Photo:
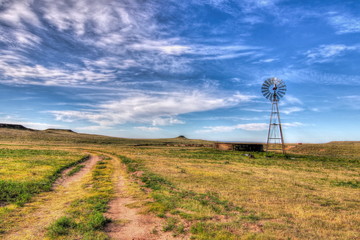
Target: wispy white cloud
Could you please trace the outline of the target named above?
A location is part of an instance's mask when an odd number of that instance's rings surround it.
[[[15,48],[30,47],[34,46],[40,43],[41,39],[36,35],[32,33],[28,30],[28,25],[39,27],[43,27],[37,15],[33,9],[33,0],[25,0],[23,1],[7,1],[2,3],[2,8],[0,11],[0,23],[4,23],[0,25],[0,41],[10,46]]]
[[[0,71],[7,77],[2,81],[6,83],[24,84],[72,86],[121,80],[124,75],[135,75],[144,72],[165,74],[190,73],[196,70],[193,63],[194,59],[202,61],[223,60],[244,57],[256,58],[261,55],[259,50],[261,47],[238,43],[239,44],[219,42],[214,44],[194,43],[188,39],[177,37],[169,37],[163,33],[162,25],[157,20],[156,16],[160,10],[156,3],[137,1],[110,1],[106,2],[87,0],[54,1],[48,0],[30,1],[25,0],[20,2],[12,2],[5,6],[0,18],[1,21],[17,26],[7,33],[3,28],[4,35],[0,37],[0,41],[7,42],[8,45],[37,46],[44,42],[43,35],[37,35],[28,25],[46,29],[47,24],[52,26],[52,30],[71,36],[72,41],[85,47],[95,47],[97,51],[105,53],[104,56],[79,56],[79,63],[69,62],[64,57],[58,66],[48,66],[41,62],[36,63],[26,54],[14,51],[15,55],[28,56],[20,61],[10,63],[3,59],[0,63]],[[137,68],[136,72],[129,74],[126,70]],[[212,3],[220,7],[225,2]],[[84,63],[87,68],[82,68],[80,62]]]
[[[283,0],[245,0],[240,3],[244,12],[252,13],[256,11],[259,11],[259,9],[265,10],[269,10],[276,11],[278,7],[277,6],[278,3],[282,1]]]
[[[360,19],[358,16],[354,16],[346,14],[340,14],[336,12],[330,12],[328,18],[329,23],[337,30],[336,33],[339,34],[356,33],[360,32]]]
[[[348,95],[346,96],[340,96],[336,98],[339,100],[340,100],[339,103],[348,107],[352,109],[359,110],[360,108],[360,95]]]
[[[291,123],[282,123],[282,126],[286,127],[284,128],[295,127],[299,127],[304,126],[306,125],[300,122],[293,122]]]
[[[35,26],[42,26],[38,17],[34,12],[32,6],[34,1],[32,0],[24,0],[22,1],[5,1],[1,3],[3,10],[0,15],[0,21],[5,22],[15,27],[22,28],[23,28],[25,24],[31,24]]]
[[[241,124],[229,126],[218,126],[204,127],[204,129],[203,130],[199,130],[196,132],[201,133],[222,132],[231,132],[235,130],[240,129],[248,131],[262,131],[267,129],[268,128],[268,124],[264,123],[250,123],[246,124]]]
[[[280,112],[283,113],[287,115],[297,112],[304,111],[304,109],[300,107],[289,107],[287,108],[281,109]]]
[[[248,123],[246,124],[240,124],[228,126],[218,126],[204,127],[204,129],[196,131],[199,133],[207,133],[226,132],[231,132],[236,130],[255,131],[264,131],[268,129],[270,124],[266,123]],[[294,122],[292,123],[283,123],[282,125],[287,128],[290,127],[296,127],[303,126],[303,124],[299,122]]]
[[[349,51],[356,51],[360,49],[358,45],[349,46],[342,44],[331,44],[329,45],[322,45],[317,48],[307,51],[305,54],[308,59],[308,61],[312,63],[315,62],[319,62],[319,63],[331,61],[332,60],[336,57],[341,55]]]
[[[292,95],[287,94],[285,98],[283,98],[281,102],[280,101],[281,105],[296,104],[302,105],[303,103],[300,99]]]
[[[1,50],[2,56],[0,60],[0,72],[4,77],[0,82],[12,84],[31,84],[35,85],[62,86],[69,86],[100,83],[109,81],[114,79],[115,75],[110,71],[97,71],[94,69],[86,69],[76,66],[72,68],[68,68],[46,67],[42,65],[33,65],[30,60],[20,55],[13,51],[5,50]]]
[[[152,120],[152,125],[155,126],[161,126],[170,125],[181,124],[185,124],[185,122],[176,118],[172,117],[159,117],[161,118],[156,118]]]
[[[94,106],[94,110],[72,111],[51,111],[58,121],[71,122],[79,120],[84,120],[104,126],[110,126],[118,124],[123,124],[127,122],[149,123],[154,126],[158,126],[176,124],[181,124],[185,123],[177,118],[178,115],[194,112],[198,112],[211,110],[233,106],[245,101],[250,101],[254,97],[238,94],[225,98],[217,97],[196,91],[190,92],[174,92],[163,95],[148,95],[144,94],[131,96],[123,99],[110,101]]]
[[[82,59],[82,61],[88,68],[99,69],[114,69],[121,70],[139,66],[139,64],[133,59],[122,59],[115,56],[106,56],[108,57],[104,57],[93,60],[94,59]]]
[[[290,66],[285,68],[271,69],[264,75],[263,71],[258,71],[254,70],[253,73],[255,79],[265,79],[269,76],[276,76],[282,79],[288,83],[299,83],[310,84],[333,85],[349,85],[358,86],[360,83],[360,76],[355,73],[341,74],[315,70],[310,68],[298,68],[294,66]],[[285,95],[284,99],[287,97]]]
[[[161,129],[162,128],[154,127],[148,127],[144,126],[138,126],[140,127],[135,127],[133,128],[139,130],[143,131],[152,132],[160,131]]]
[[[338,99],[342,99],[353,100],[360,101],[360,95],[347,95],[349,96],[344,96],[338,97]]]
[[[115,30],[120,30],[129,27],[133,24],[136,24],[132,16],[124,7],[129,6],[136,7],[136,1],[107,1],[107,2],[83,0],[55,1],[49,0],[44,0],[43,3],[42,11],[44,18],[56,27],[61,31],[65,31],[69,30],[75,32],[79,37],[90,32],[97,34],[104,34],[112,32]]]
[[[279,60],[276,58],[267,58],[265,59],[261,59],[253,63],[256,63],[254,64],[271,63]]]
[[[136,43],[129,46],[129,47],[133,49],[138,50],[158,51],[164,54],[171,55],[179,55],[183,54],[188,53],[190,52],[191,48],[190,46],[175,44],[179,40],[173,39],[168,39],[166,40],[157,40],[159,41],[151,40],[145,40],[140,43]]]
[[[76,127],[74,128],[75,130],[80,131],[87,131],[96,132],[101,130],[110,129],[110,127],[97,125],[90,125],[92,126]]]

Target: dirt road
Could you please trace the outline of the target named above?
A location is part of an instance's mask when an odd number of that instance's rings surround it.
[[[99,158],[98,156],[92,156],[85,162],[81,164],[86,165],[79,172],[72,176],[68,177],[66,176],[66,172],[63,173],[61,178],[56,181],[52,192],[44,192],[35,197],[31,203],[25,205],[21,210],[14,212],[10,221],[13,221],[13,228],[9,229],[3,237],[2,235],[2,239],[7,240],[33,240],[44,239],[48,225],[52,223],[56,219],[62,216],[68,204],[73,201],[81,197],[81,196],[84,191],[82,185],[95,165]]]

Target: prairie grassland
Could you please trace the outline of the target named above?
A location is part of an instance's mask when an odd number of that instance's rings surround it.
[[[243,156],[243,152],[225,152],[212,149],[143,147],[122,149],[121,153],[129,167],[129,171],[144,171],[141,179],[147,187],[152,188],[152,196],[155,201],[149,205],[148,209],[167,219],[169,224],[168,228],[180,233],[190,232],[194,239],[355,239],[359,238],[360,214],[359,188],[360,184],[360,161],[323,157],[314,157],[295,155],[288,158],[276,155],[267,159],[264,154],[260,153],[255,154],[255,159]]]
[[[50,190],[52,184],[59,174],[61,170],[79,162],[84,156],[84,154],[73,152],[58,150],[28,149],[0,148],[0,204],[16,203],[21,205],[29,200],[33,194],[45,191]]]
[[[320,156],[334,157],[342,159],[359,159],[360,153],[360,142],[349,141],[347,142],[332,142],[324,144],[309,144],[297,145],[293,145],[292,144],[293,148],[290,148],[290,152],[300,154]]]
[[[110,238],[103,232],[106,224],[110,221],[103,215],[108,209],[108,203],[112,197],[114,185],[112,181],[112,175],[114,171],[112,161],[117,161],[107,156],[102,156],[100,161],[98,161],[94,169],[83,180],[81,192],[81,196],[71,202],[64,215],[52,222],[48,229],[47,236],[51,239],[84,239],[105,240]]]
[[[108,239],[107,235],[103,232],[104,225],[108,222],[103,213],[107,211],[108,207],[107,205],[112,196],[113,183],[111,180],[113,169],[112,159],[102,155],[100,159],[91,169],[88,168],[86,175],[74,181],[69,185],[60,185],[56,187],[54,191],[36,194],[30,201],[23,206],[17,207],[13,205],[8,205],[1,208],[2,212],[0,226],[0,239],[17,239],[92,239],[103,240]],[[77,169],[78,164],[72,169]],[[67,173],[65,176],[70,177]],[[79,171],[84,168],[83,166]]]
[[[208,148],[194,147],[178,147],[190,144],[210,144],[206,141],[181,139],[161,139],[153,140],[119,139],[101,136],[55,131],[29,131],[7,130],[5,136],[1,141],[3,148],[7,148],[4,159],[0,159],[2,165],[0,177],[1,181],[41,181],[51,176],[50,172],[59,169],[78,157],[85,151],[101,152],[118,156],[127,167],[129,175],[128,192],[139,200],[136,207],[142,207],[145,214],[151,212],[166,220],[162,231],[168,231],[181,238],[202,239],[359,239],[360,213],[359,189],[360,185],[360,143],[340,143],[295,145],[289,150],[294,154],[286,158],[280,155],[266,156],[262,153],[252,153],[255,158],[244,156],[244,152],[220,151]],[[115,159],[106,158],[93,169],[91,174],[82,180],[81,190],[52,224],[48,230],[48,237],[55,239],[108,239],[102,229],[107,221],[103,214],[107,209],[107,205],[113,194],[114,180],[111,176]],[[73,151],[61,150],[73,147]],[[2,217],[5,208],[1,206]]]

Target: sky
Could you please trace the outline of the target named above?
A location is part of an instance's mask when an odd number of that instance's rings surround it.
[[[102,0],[0,0],[0,122],[21,124],[34,129],[59,128],[71,129],[78,132],[132,138],[168,138],[183,135],[189,138],[222,141],[266,142],[271,103],[261,95],[261,85],[267,78],[274,77],[282,79],[287,84],[287,93],[279,104],[284,131],[285,142],[303,142],[318,143],[331,141],[360,140],[360,0],[198,0]]]

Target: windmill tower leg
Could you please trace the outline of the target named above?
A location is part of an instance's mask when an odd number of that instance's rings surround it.
[[[281,123],[279,110],[278,106],[278,102],[276,99],[272,101],[272,108],[270,116],[270,120],[268,134],[266,150],[266,152],[273,151],[281,151],[284,155],[285,153],[285,148],[283,135]]]

